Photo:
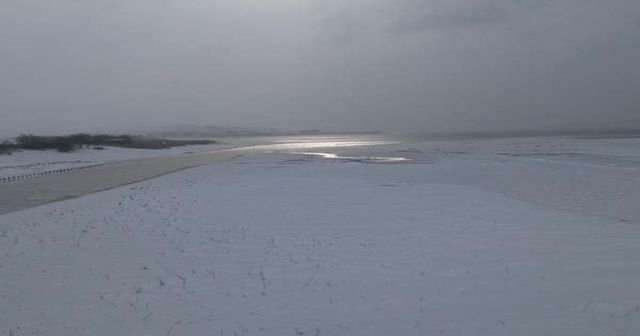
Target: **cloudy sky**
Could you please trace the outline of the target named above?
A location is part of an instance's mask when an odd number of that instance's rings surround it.
[[[205,124],[273,127],[436,132],[535,129],[640,127],[640,0],[90,0],[4,0],[0,4],[0,131],[25,132],[55,132],[179,124]]]

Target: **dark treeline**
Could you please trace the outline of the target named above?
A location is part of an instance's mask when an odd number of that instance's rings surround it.
[[[6,154],[10,154],[13,149],[13,144],[7,141],[3,141],[5,142],[0,143],[0,155]]]
[[[0,154],[6,154],[16,149],[43,150],[54,149],[63,152],[68,152],[85,147],[93,147],[96,149],[103,149],[103,146],[146,149],[162,149],[179,146],[191,145],[212,144],[217,142],[210,140],[176,140],[145,138],[141,136],[123,135],[113,135],[103,134],[95,135],[81,133],[65,136],[39,136],[28,134],[24,134],[17,137],[14,142],[3,142],[0,146]]]
[[[16,138],[16,147],[22,149],[42,150],[47,149],[55,149],[61,152],[68,152],[84,146],[101,146],[106,145],[121,146],[125,146],[132,143],[132,137],[127,135],[117,136],[107,135],[74,134],[67,136],[47,136],[21,135]]]

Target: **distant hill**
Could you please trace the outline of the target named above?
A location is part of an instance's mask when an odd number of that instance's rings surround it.
[[[244,136],[265,136],[282,134],[286,132],[274,129],[251,128],[237,127],[231,127],[207,125],[184,125],[180,126],[176,126],[166,127],[145,132],[145,135],[156,137],[198,138],[209,137],[221,137]]]
[[[230,126],[200,125],[183,125],[181,126],[172,126],[143,132],[144,136],[167,138],[214,138],[227,137],[250,136],[272,136],[295,135],[322,135],[343,134],[347,132],[333,132],[316,129],[294,130],[286,130],[270,128],[253,128]],[[368,135],[380,132],[367,132]]]

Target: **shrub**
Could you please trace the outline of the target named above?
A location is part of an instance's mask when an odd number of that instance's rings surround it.
[[[75,144],[74,144],[71,140],[62,138],[64,139],[59,139],[57,140],[55,145],[58,152],[70,152],[74,150],[79,146]]]
[[[14,148],[13,144],[7,141],[3,141],[5,142],[0,143],[0,155],[10,155]]]
[[[21,135],[16,138],[16,142],[19,147],[25,149],[46,149],[52,147],[48,147],[46,137],[40,137],[28,134],[30,135]]]

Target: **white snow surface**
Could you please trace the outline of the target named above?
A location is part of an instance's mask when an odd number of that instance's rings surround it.
[[[112,147],[103,147],[105,150],[97,150],[89,148],[84,148],[73,152],[61,153],[55,150],[23,150],[17,151],[9,155],[0,155],[0,178],[30,175],[58,170],[94,166],[97,164],[114,161],[182,154],[201,151],[206,151],[224,148],[223,145],[215,144],[210,145],[197,145],[176,147],[168,149],[155,150],[145,149],[135,149]]]
[[[199,167],[124,187],[0,216],[0,335],[526,335],[640,335],[640,209],[640,167],[634,164],[639,141],[605,140],[521,139],[407,143],[379,148],[340,149],[339,156],[370,157],[406,157],[412,161],[397,163],[354,162],[306,155],[270,154],[247,156],[232,162]],[[553,151],[559,155],[518,155]],[[562,153],[599,154],[598,161],[589,156]]]

